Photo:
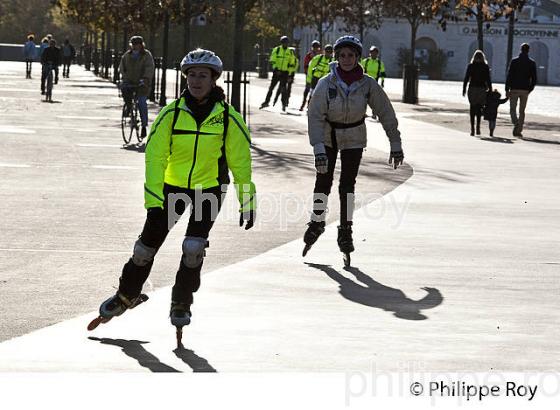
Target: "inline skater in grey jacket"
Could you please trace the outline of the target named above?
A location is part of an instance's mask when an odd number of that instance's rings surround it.
[[[362,43],[353,36],[342,36],[334,44],[335,60],[330,66],[330,74],[320,79],[309,104],[308,115],[308,134],[315,156],[316,178],[314,190],[314,204],[310,222],[304,236],[305,247],[304,256],[324,231],[328,196],[331,189],[336,161],[340,150],[341,170],[339,185],[340,209],[340,222],[337,241],[340,249],[345,255],[345,264],[350,265],[350,253],[354,251],[352,235],[352,219],[354,204],[354,190],[363,150],[367,144],[367,131],[365,123],[367,104],[377,114],[390,143],[390,151],[389,162],[395,169],[402,164],[404,159],[397,119],[390,101],[381,86],[371,77],[365,74],[359,63],[362,53]]]

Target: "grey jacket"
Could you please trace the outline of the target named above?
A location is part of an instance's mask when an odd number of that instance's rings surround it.
[[[319,80],[309,104],[308,115],[308,131],[310,143],[314,148],[314,154],[325,153],[325,146],[332,147],[330,122],[349,124],[358,122],[366,116],[367,104],[378,117],[390,142],[391,151],[402,151],[401,141],[397,118],[391,103],[384,91],[372,77],[366,75],[360,80],[348,86],[337,77],[336,70],[337,62],[332,62],[330,66],[330,74]],[[365,123],[350,128],[335,128],[337,146],[339,150],[357,148],[365,148],[367,144],[367,131]]]

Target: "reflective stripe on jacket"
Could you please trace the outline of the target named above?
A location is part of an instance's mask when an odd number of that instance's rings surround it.
[[[290,66],[295,64],[297,60],[295,53],[292,48],[288,47],[284,48],[283,46],[276,46],[272,51],[270,57],[270,61],[273,69],[277,69],[281,71],[289,71]]]
[[[292,52],[293,50],[294,57],[290,63],[288,65],[288,74],[290,75],[294,75],[297,71],[299,68],[299,60],[296,56],[296,52],[295,48],[291,48]]]
[[[206,189],[229,183],[228,169],[232,172],[239,202],[241,206],[241,211],[247,211],[256,208],[255,187],[251,179],[252,175],[250,143],[250,134],[241,116],[229,105],[227,133],[224,137],[224,102],[216,103],[212,111],[199,127],[186,105],[183,96],[178,105],[178,115],[172,133],[172,125],[175,112],[175,102],[168,104],[157,117],[152,126],[146,146],[145,157],[145,208],[163,207],[163,183],[189,189]]]

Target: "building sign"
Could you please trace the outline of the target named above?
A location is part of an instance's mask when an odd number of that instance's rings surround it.
[[[539,29],[517,28],[513,30],[515,36],[525,37],[546,38],[559,38],[559,34],[560,30],[544,29]],[[507,36],[508,32],[508,28],[496,27],[489,28],[485,28],[483,31],[484,36]],[[466,26],[461,29],[461,35],[477,35],[478,29],[475,27],[470,27]]]

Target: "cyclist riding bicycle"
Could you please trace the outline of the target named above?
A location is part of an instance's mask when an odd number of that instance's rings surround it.
[[[154,61],[151,53],[146,49],[142,36],[133,36],[130,40],[130,48],[122,57],[119,68],[122,83],[121,90],[124,101],[130,106],[135,92],[140,113],[142,129],[141,132],[141,139],[145,138],[147,133],[146,129],[148,121],[148,117],[147,98],[150,92],[152,80],[154,73]]]
[[[41,84],[41,94],[44,95],[45,93],[45,86],[47,78],[49,74],[49,70],[54,69],[55,73],[58,67],[61,63],[61,58],[62,58],[60,49],[56,45],[56,40],[52,39],[49,42],[49,47],[45,48],[41,56],[42,69]],[[55,81],[56,84],[56,78]]]

